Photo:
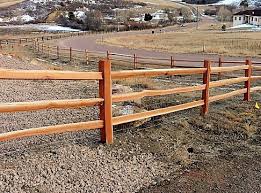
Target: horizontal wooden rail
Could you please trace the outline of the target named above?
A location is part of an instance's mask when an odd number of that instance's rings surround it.
[[[115,102],[121,102],[135,100],[140,99],[145,97],[160,96],[174,94],[191,92],[204,90],[206,86],[204,85],[200,85],[198,86],[194,86],[177,88],[165,90],[145,90],[141,92],[137,92],[124,94],[114,95],[112,97],[112,101]]]
[[[242,65],[240,66],[224,67],[212,67],[211,69],[211,73],[225,72],[229,72],[241,70],[245,70],[249,68],[249,65]]]
[[[12,131],[7,133],[4,133],[0,134],[0,141],[5,141],[17,139],[34,136],[47,135],[63,133],[68,132],[73,132],[85,130],[101,129],[102,128],[104,124],[103,121],[99,120],[95,121],[93,121],[77,123],[67,124],[62,125],[52,126],[37,128],[28,129],[16,131]]]
[[[52,100],[42,101],[26,102],[6,103],[0,104],[0,113],[14,112],[31,111],[41,110],[48,109],[56,109],[75,108],[84,107],[95,106],[101,104],[104,100],[100,98],[96,98],[92,99],[83,99],[63,100]]]
[[[145,60],[151,60],[164,61],[168,61],[171,59],[169,58],[161,58],[157,57],[159,58],[155,57],[148,57],[138,56],[135,58]]]
[[[213,88],[222,86],[229,85],[237,83],[244,82],[248,80],[248,77],[242,77],[238,78],[234,78],[222,80],[210,82],[210,88]]]
[[[257,71],[261,71],[261,66],[257,66],[255,65],[254,64],[253,69]]]
[[[133,55],[129,55],[116,53],[109,53],[109,55],[114,56],[119,56],[126,57],[133,58]]]
[[[102,77],[102,73],[98,72],[82,72],[64,71],[44,70],[18,70],[4,69],[0,69],[0,79],[4,79],[21,80],[100,80],[104,77]]]
[[[180,62],[187,62],[198,63],[202,63],[205,61],[203,60],[186,60],[180,59],[176,59],[173,61]]]
[[[167,114],[175,112],[192,108],[202,106],[204,103],[203,99],[198,101],[196,101],[179,105],[174,106],[170,107],[164,108],[159,109],[146,112],[139,113],[128,115],[127,115],[116,117],[113,118],[113,125],[118,125],[131,122],[149,118],[153,117]]]
[[[243,89],[242,89],[234,91],[228,93],[215,96],[213,96],[209,98],[209,102],[214,102],[216,101],[225,99],[230,98],[234,96],[236,96],[242,94],[247,93],[247,89],[245,88]]]
[[[118,79],[136,77],[148,77],[159,76],[178,75],[186,75],[201,74],[205,72],[206,72],[206,68],[190,68],[186,69],[162,69],[144,70],[128,70],[122,71],[112,72],[112,78],[114,79]]]
[[[261,64],[261,62],[257,62],[253,61],[252,64]]]
[[[249,90],[252,92],[259,91],[261,91],[261,86],[256,86],[258,87],[253,87]]]
[[[261,80],[261,76],[253,76],[252,75],[251,80],[257,81],[255,80]]]
[[[222,63],[231,64],[245,64],[245,61],[222,61]]]

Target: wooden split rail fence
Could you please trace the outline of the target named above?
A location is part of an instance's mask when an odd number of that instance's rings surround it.
[[[111,33],[109,32],[104,32],[86,31],[81,31],[79,32],[69,32],[53,33],[49,33],[41,35],[36,35],[30,34],[32,35],[28,37],[14,38],[4,39],[0,39],[0,47],[2,47],[6,45],[15,45],[32,43],[37,42],[42,42],[50,40],[64,38],[68,37],[81,36],[94,34],[98,34]]]
[[[72,47],[68,48],[61,47],[52,45],[46,44],[42,42],[34,42],[33,49],[36,52],[43,54],[49,58],[60,59],[66,59],[70,62],[77,60],[81,61],[88,65],[92,62],[96,62],[101,58],[105,57],[109,60],[113,62],[117,65],[121,65],[122,63],[127,63],[128,68],[136,70],[136,69],[153,68],[201,68],[204,60],[196,60],[180,59],[176,59],[173,55],[169,58],[144,57],[143,57],[136,54],[130,55],[107,52],[102,52],[85,50],[81,50],[73,49]],[[212,66],[222,67],[226,65],[233,64],[242,64],[245,62],[239,61],[225,61],[221,55],[216,61],[212,61]],[[222,75],[222,71],[218,73],[218,79],[221,79]],[[261,62],[254,62],[252,64],[261,65]],[[191,65],[184,65],[184,63],[188,63]],[[124,67],[127,64],[122,64]],[[183,65],[180,64],[183,63]]]
[[[99,72],[83,72],[61,71],[24,70],[12,70],[0,69],[0,79],[5,80],[95,80],[99,81],[99,98],[66,100],[41,101],[31,102],[5,103],[0,104],[0,113],[9,113],[27,111],[36,111],[46,109],[56,109],[75,108],[95,106],[99,106],[100,110],[99,120],[93,121],[52,126],[14,131],[0,134],[0,141],[12,140],[26,137],[78,131],[83,130],[87,130],[100,129],[101,133],[101,141],[109,144],[113,143],[113,126],[163,115],[179,111],[197,107],[202,107],[202,115],[206,115],[209,110],[209,104],[216,101],[239,95],[244,95],[244,100],[248,102],[251,98],[251,92],[261,91],[261,86],[251,87],[251,82],[261,80],[261,76],[252,76],[252,71],[256,69],[260,70],[260,66],[254,66],[250,60],[246,60],[244,65],[225,67],[211,67],[211,61],[207,60],[204,61],[204,67],[200,68],[172,69],[133,70],[111,71],[111,62],[108,60],[101,60],[99,63]],[[174,76],[177,75],[203,75],[202,85],[182,87],[164,90],[146,90],[139,92],[112,95],[112,80],[117,79],[121,79],[141,77]],[[150,97],[168,95],[172,94],[193,92],[194,91],[202,91],[202,99],[179,105],[138,113],[114,117],[112,115],[112,104],[114,103],[140,99],[144,97]],[[210,96],[210,89],[233,84],[243,82],[245,83],[244,88],[227,93],[215,96]],[[215,81],[211,81],[211,75],[215,73],[241,71],[243,70],[246,76]]]

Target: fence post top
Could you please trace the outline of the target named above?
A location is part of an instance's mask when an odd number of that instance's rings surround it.
[[[246,63],[251,64],[249,63],[253,63],[252,62],[251,58],[246,58]]]

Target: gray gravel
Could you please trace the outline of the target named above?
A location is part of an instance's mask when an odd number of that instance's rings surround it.
[[[164,176],[168,174],[163,163],[156,160],[152,153],[143,153],[138,145],[129,149],[103,145],[98,143],[99,137],[99,132],[95,131],[91,132],[84,132],[69,133],[49,136],[35,137],[6,142],[0,142],[0,192],[7,193],[29,193],[34,192],[51,193],[108,192],[136,192],[141,188],[156,183]],[[1,102],[14,102],[56,99],[90,98],[97,96],[97,82],[75,81],[4,81],[0,81],[1,86],[0,99]],[[17,113],[13,114],[8,113],[0,114],[0,122],[1,128],[0,133],[28,128],[92,120],[98,119],[98,108],[82,108],[80,109],[56,110],[49,110],[34,112]],[[5,56],[0,56],[0,68],[25,69],[46,69],[46,68],[31,64],[27,61],[23,62],[13,58]]]

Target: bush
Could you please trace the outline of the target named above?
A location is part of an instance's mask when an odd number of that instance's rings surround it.
[[[222,31],[226,31],[226,25],[224,23],[222,26]]]

